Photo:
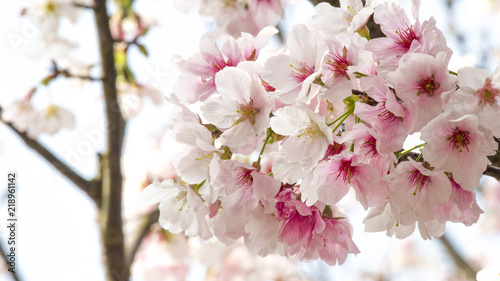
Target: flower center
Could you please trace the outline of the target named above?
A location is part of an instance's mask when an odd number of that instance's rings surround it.
[[[378,117],[382,118],[385,121],[389,122],[393,122],[397,117],[385,107],[385,103],[384,101],[381,107],[380,105]]]
[[[369,138],[365,140],[363,144],[362,143],[361,148],[367,149],[368,151],[366,154],[367,156],[371,154],[371,157],[373,157],[377,155],[378,153],[376,149],[376,143],[377,141],[375,137],[371,136]]]
[[[344,46],[342,56],[338,54],[332,53],[328,54],[330,59],[326,62],[328,66],[328,69],[332,71],[334,73],[334,77],[345,76],[349,78],[346,72],[347,72],[348,67],[350,64],[348,60],[347,59],[347,50]]]
[[[56,2],[55,4],[54,1],[50,1],[50,0],[46,2],[45,2],[43,6],[42,7],[44,12],[46,12],[48,14],[52,14],[56,12],[57,8]]]
[[[244,188],[248,188],[252,187],[253,183],[253,178],[251,175],[252,170],[243,169],[243,170],[238,173],[237,179],[237,183],[239,187]]]
[[[418,87],[417,96],[419,96],[423,93],[427,94],[429,96],[433,96],[435,91],[439,89],[440,85],[439,83],[435,81],[434,75],[432,75],[426,79],[423,79],[418,82]]]
[[[350,181],[355,172],[356,168],[356,167],[351,165],[352,163],[352,161],[350,161],[342,159],[340,162],[338,174],[337,179],[342,176],[342,181],[343,179],[344,183],[350,183]]]
[[[52,105],[50,105],[46,108],[46,112],[45,116],[48,117],[50,117],[56,115],[57,115],[57,110],[56,106]]]
[[[343,11],[342,16],[342,20],[343,18],[346,22],[351,23],[353,18],[357,13],[358,15],[359,10],[357,6],[357,5],[352,6],[354,7],[348,6],[347,5],[346,10]]]
[[[469,143],[470,145],[471,139],[469,135],[470,134],[468,131],[464,131],[456,127],[453,132],[453,133],[448,136],[446,140],[450,141],[449,146],[455,149],[458,149],[460,153],[461,152],[465,149],[465,150],[469,151],[468,147]]]
[[[229,65],[225,62],[225,61],[219,58],[215,58],[213,62],[213,66],[212,68],[215,73],[216,73],[224,68]]]
[[[408,178],[410,185],[410,187],[415,187],[415,191],[414,191],[413,195],[416,195],[417,190],[420,190],[426,187],[429,181],[429,176],[426,176],[421,173],[418,169],[415,169],[410,175]]]
[[[314,67],[311,67],[301,62],[297,64],[300,66],[298,67],[297,67],[291,64],[289,65],[294,69],[290,75],[289,75],[294,81],[298,83],[301,83],[309,76],[314,73]]]
[[[406,51],[409,50],[413,40],[418,39],[416,35],[412,25],[410,26],[405,27],[407,28],[399,28],[396,32],[396,33],[399,37],[400,38],[393,42],[395,42],[395,43]]]
[[[259,109],[255,109],[253,104],[253,100],[251,98],[250,101],[244,104],[239,104],[239,108],[236,112],[242,115],[240,119],[238,119],[240,122],[244,120],[248,120],[253,126],[255,123],[255,115],[259,113],[260,111]]]
[[[479,104],[480,106],[484,106],[487,104],[492,105],[496,103],[496,98],[500,93],[500,89],[496,88],[493,86],[491,78],[487,78],[483,87],[476,92],[477,95],[479,95]]]
[[[344,144],[340,144],[336,142],[332,143],[334,144],[329,144],[324,157],[323,160],[325,160],[334,155],[340,154],[346,147]]]
[[[300,130],[298,135],[296,136],[299,137],[303,137],[304,143],[311,143],[316,139],[323,134],[318,125],[314,122],[312,122],[305,128]]]

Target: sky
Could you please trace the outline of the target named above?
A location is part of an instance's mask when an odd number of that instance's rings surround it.
[[[16,171],[18,175],[18,262],[20,273],[26,281],[37,280],[104,280],[95,208],[90,200],[63,177],[52,169],[28,148],[6,126],[0,125],[0,177],[6,181],[7,171]],[[143,41],[149,48],[150,58],[143,58],[136,49],[130,60],[139,81],[158,87],[166,95],[172,91],[178,72],[169,62],[174,53],[186,58],[197,51],[199,38],[207,29],[214,28],[212,24],[193,14],[184,14],[172,8],[168,1],[152,0],[138,0],[137,10],[140,14],[157,18],[158,24]],[[102,135],[103,114],[100,88],[97,83],[87,83],[80,85],[74,82],[59,81],[47,87],[41,87],[34,102],[41,106],[54,101],[72,110],[77,118],[76,130],[64,130],[53,136],[43,136],[39,139],[86,177],[92,177],[96,171],[95,152],[104,150],[104,139]],[[493,71],[500,59],[484,60],[482,53],[500,46],[500,37],[488,32],[492,26],[500,26],[499,19],[500,12],[484,14],[493,1],[457,1],[457,12],[452,15],[448,13],[442,1],[423,0],[420,15],[421,20],[434,16],[440,29],[453,31],[447,35],[449,45],[455,52],[450,68],[477,65]],[[13,100],[21,97],[47,74],[50,64],[46,56],[34,60],[27,57],[25,53],[34,43],[39,34],[19,14],[27,1],[3,1],[0,13],[0,83],[4,87],[0,91],[0,104],[5,107]],[[419,252],[428,259],[421,269],[405,280],[419,280],[433,264],[442,264],[446,259],[437,241],[422,242],[417,233],[408,238],[410,242],[387,238],[383,233],[364,234],[361,222],[367,212],[353,207],[349,215],[354,226],[354,239],[362,253],[349,259],[344,266],[331,268],[331,275],[339,280],[363,269],[377,271],[373,258],[390,259],[393,252],[407,250]],[[146,101],[140,117],[130,122],[127,132],[126,148],[135,161],[149,161],[142,155],[145,137],[159,134],[168,122],[168,107],[156,107]],[[91,12],[84,12],[77,25],[64,21],[60,29],[62,35],[76,41],[82,47],[71,54],[87,63],[98,62],[96,35]],[[449,233],[461,233],[451,237],[463,253],[479,252],[489,256],[493,250],[490,245],[500,245],[499,235],[481,235],[478,227],[467,228],[463,226],[448,224]],[[288,24],[308,21],[314,10],[306,3],[301,3],[287,11],[287,17],[292,19]],[[132,192],[126,194],[126,204],[145,209],[131,186]],[[0,224],[6,221],[6,205],[5,190],[0,195]],[[134,177],[134,171],[144,168],[126,164],[124,170],[131,183],[140,180]],[[26,39],[20,47],[12,44],[12,36],[21,36]],[[0,227],[0,243],[5,243],[7,228]],[[467,38],[465,45],[460,43],[453,34],[461,34]],[[451,268],[449,264],[434,270],[440,275]],[[409,11],[410,1],[398,1]],[[0,280],[9,280],[7,276],[0,273]],[[323,264],[313,264],[313,268],[324,268]]]

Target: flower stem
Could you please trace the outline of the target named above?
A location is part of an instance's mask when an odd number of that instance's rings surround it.
[[[257,162],[257,167],[260,172],[260,167],[261,157],[264,152],[265,148],[271,137],[273,133],[272,129],[270,128],[268,128],[266,137],[264,141],[264,143],[260,152],[259,155]]]
[[[341,119],[345,117],[345,115],[350,115],[354,112],[351,110],[349,110],[347,111],[331,122],[330,123],[326,123],[327,126],[330,126],[334,124]]]
[[[352,109],[350,110],[349,110],[343,114],[338,118],[332,122],[329,126],[334,124],[334,123],[338,121],[338,123],[334,128],[332,131],[333,132],[335,132],[340,126],[349,116],[353,114],[354,110]],[[339,119],[341,120],[338,120]]]
[[[409,153],[410,152],[415,149],[425,146],[427,143],[425,142],[423,143],[422,143],[411,148],[403,151],[396,154],[396,157],[399,158],[405,154]]]

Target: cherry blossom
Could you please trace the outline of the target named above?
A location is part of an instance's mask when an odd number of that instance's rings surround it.
[[[62,107],[52,104],[47,106],[45,110],[41,111],[35,111],[28,125],[27,131],[30,136],[34,138],[43,133],[48,133],[49,135],[53,135],[63,128],[73,129],[75,125],[75,119],[73,114],[68,110]]]
[[[471,191],[479,185],[479,180],[487,165],[491,163],[485,156],[494,155],[498,145],[490,135],[482,132],[478,127],[477,117],[474,115],[466,115],[456,119],[453,114],[444,113],[435,118],[426,125],[421,131],[421,138],[427,142],[422,151],[425,160],[438,169],[453,173],[455,181],[465,190]]]
[[[486,70],[467,67],[459,70],[457,77],[458,90],[449,96],[449,101],[445,107],[445,111],[451,111],[460,114],[475,114],[478,118],[478,122],[485,128],[491,130],[494,136],[500,137],[500,124],[494,121],[499,117],[500,111],[500,67],[492,74]]]

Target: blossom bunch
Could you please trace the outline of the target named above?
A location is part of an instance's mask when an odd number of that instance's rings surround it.
[[[244,33],[237,40],[231,37],[218,46],[210,32],[202,38],[199,53],[188,59],[176,57],[172,60],[182,72],[170,101],[180,109],[172,117],[172,138],[186,146],[173,162],[178,178],[149,185],[142,194],[148,203],[160,203],[160,225],[169,231],[208,239],[215,237],[228,245],[243,237],[250,252],[264,256],[273,252],[307,261],[321,259],[331,265],[344,262],[349,253],[360,253],[352,239],[352,229],[348,219],[336,206],[352,188],[357,200],[368,213],[364,221],[366,232],[384,231],[390,236],[405,238],[417,228],[424,239],[442,236],[447,221],[472,225],[482,212],[475,200],[475,190],[482,174],[490,163],[487,156],[496,154],[497,144],[494,137],[500,137],[500,86],[500,68],[493,73],[475,68],[462,68],[456,73],[447,69],[452,52],[433,18],[421,22],[418,18],[419,0],[413,0],[412,20],[399,5],[389,2],[377,5],[370,1],[346,0],[337,8],[324,3],[316,6],[316,14],[309,25],[295,25],[287,38],[287,48],[264,54],[261,50],[266,40],[277,31],[273,28],[265,28],[256,36]],[[365,24],[372,15],[386,37],[371,39]],[[414,148],[403,150],[404,141],[414,132],[420,132],[423,142]],[[420,147],[420,153],[411,152]]]
[[[208,0],[193,0],[187,1],[177,1],[176,6],[181,9],[187,11],[197,9],[200,14],[209,18],[213,18],[217,24],[218,32],[228,34],[233,36],[237,36],[242,32],[246,32],[255,35],[263,28],[267,26],[273,26],[277,24],[279,20],[284,17],[284,11],[286,6],[298,2],[297,0]]]

